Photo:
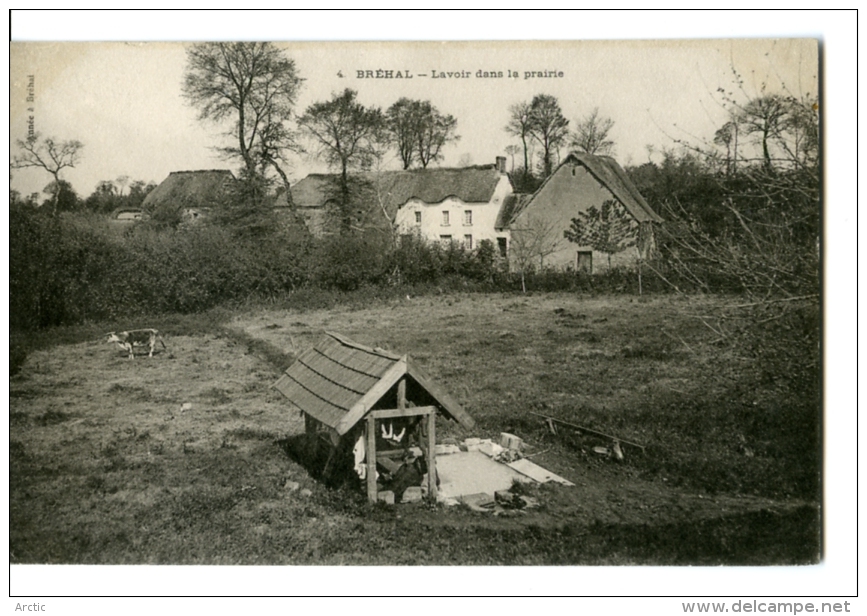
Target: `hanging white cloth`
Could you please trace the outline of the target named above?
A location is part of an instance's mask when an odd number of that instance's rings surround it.
[[[394,433],[393,424],[389,423],[388,431],[387,432],[384,423],[380,425],[381,427],[382,438],[396,445],[401,442],[406,433],[406,427],[403,428],[399,434],[395,435]]]
[[[358,439],[353,449],[354,461],[355,461],[354,470],[362,480],[366,479],[367,467],[365,461],[365,454],[366,448],[364,434],[358,438]]]

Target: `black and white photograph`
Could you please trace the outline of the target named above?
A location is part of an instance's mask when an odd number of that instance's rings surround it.
[[[424,585],[426,567],[550,570],[658,571],[671,566],[805,570],[822,565],[826,552],[823,296],[824,221],[822,40],[814,36],[632,40],[319,41],[206,38],[165,41],[14,41],[10,42],[9,352],[9,561],[13,571],[62,565],[198,569],[360,567],[360,577],[386,566],[418,580],[413,591],[371,587],[366,594],[451,594]],[[307,594],[296,586],[273,594]],[[596,594],[576,586],[564,594]]]

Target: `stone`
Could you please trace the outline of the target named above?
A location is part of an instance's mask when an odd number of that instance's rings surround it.
[[[518,499],[522,502],[522,506],[519,508],[526,509],[530,509],[535,508],[539,506],[539,502],[536,498],[524,495],[520,495]]]
[[[393,491],[382,491],[377,493],[377,498],[379,502],[383,502],[389,505],[395,504],[395,495]]]
[[[522,451],[524,447],[524,443],[521,438],[509,433],[501,433],[500,438],[500,445],[504,448],[518,451]]]
[[[419,502],[423,499],[423,494],[421,486],[412,486],[407,488],[404,492],[402,496],[401,503],[407,503]]]
[[[495,505],[495,499],[490,494],[484,493],[478,493],[476,494],[465,495],[460,497],[460,501],[467,505],[471,510],[483,512],[487,512],[492,511]]]
[[[289,491],[292,492],[298,491],[300,489],[300,485],[297,481],[287,480],[284,485],[284,488]]]
[[[309,497],[312,496],[312,492],[310,489],[306,489],[306,488],[302,490],[301,490],[300,494],[305,497]]]
[[[507,507],[515,507],[516,505],[517,495],[510,491],[506,490],[495,491],[495,499],[497,503]]]

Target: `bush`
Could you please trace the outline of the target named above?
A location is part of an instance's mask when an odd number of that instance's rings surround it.
[[[308,280],[308,244],[296,238],[289,238],[279,230],[266,237],[239,237],[229,230],[213,226],[193,226],[176,229],[159,229],[149,225],[136,226],[121,239],[110,231],[102,218],[85,215],[48,216],[33,208],[13,207],[10,212],[10,324],[13,329],[32,329],[143,314],[170,312],[188,313],[206,310],[225,302],[244,301],[251,297],[271,299],[300,287]]]
[[[411,235],[402,237],[398,245],[389,256],[389,270],[399,276],[399,282],[406,284],[436,284],[448,277],[457,277],[476,282],[493,282],[497,272],[495,264],[495,248],[492,242],[484,239],[476,250],[468,250],[454,241],[446,245],[436,242],[430,242],[418,236]]]
[[[21,329],[32,329],[105,317],[111,294],[101,283],[105,274],[122,256],[122,250],[116,245],[102,219],[85,215],[72,215],[50,216],[43,212],[26,206],[14,206],[10,207],[10,327]]]
[[[383,238],[372,235],[351,234],[343,236],[330,236],[317,241],[312,252],[313,271],[311,283],[324,289],[337,289],[343,291],[351,291],[368,284],[378,284],[384,281],[387,275],[386,244]]]

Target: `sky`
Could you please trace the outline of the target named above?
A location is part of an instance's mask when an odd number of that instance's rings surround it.
[[[620,163],[645,161],[647,144],[670,148],[673,137],[709,137],[719,118],[712,93],[729,75],[732,50],[755,38],[804,37],[822,40],[824,94],[822,112],[826,152],[825,251],[826,459],[825,551],[822,564],[810,567],[616,568],[442,568],[433,573],[435,585],[420,587],[417,570],[397,567],[384,570],[391,586],[381,592],[487,595],[603,595],[579,606],[597,612],[673,613],[681,611],[678,596],[850,596],[857,591],[856,493],[857,449],[857,349],[855,343],[857,239],[857,132],[851,128],[856,114],[857,15],[846,11],[544,12],[281,13],[39,12],[12,12],[10,28],[10,144],[26,132],[20,80],[29,73],[35,75],[38,97],[34,121],[41,132],[86,143],[82,164],[66,176],[83,197],[100,181],[123,175],[160,182],[171,170],[238,166],[213,157],[209,148],[220,143],[215,127],[201,124],[179,96],[184,57],[181,47],[148,43],[82,50],[52,44],[43,52],[19,52],[18,41],[354,40],[603,40],[707,41],[704,51],[638,43],[528,52],[499,51],[487,60],[498,70],[533,70],[532,64],[555,63],[565,74],[562,82],[477,84],[403,85],[413,98],[429,98],[443,111],[457,116],[462,139],[442,163],[453,166],[466,151],[476,164],[491,161],[510,142],[501,128],[509,105],[541,92],[555,94],[572,122],[595,106],[616,122],[613,134]],[[164,600],[138,601],[139,609],[177,611],[179,603],[171,595],[215,595],[330,594],[320,568],[246,568],[101,567],[97,577],[89,567],[11,567],[10,588],[17,596],[163,594]],[[350,85],[366,104],[388,105],[404,91],[395,86],[349,80],[345,70],[379,68],[371,50],[319,48],[304,52],[295,46],[290,51],[306,81],[297,109]],[[736,56],[739,69],[758,80],[769,72],[769,59],[792,87],[795,77],[815,74],[815,62],[778,62],[781,46]],[[478,58],[427,51],[407,67],[413,71],[477,69]],[[115,602],[53,598],[49,608],[112,614],[132,607],[129,599]],[[342,593],[370,593],[369,576],[348,570],[340,579]],[[23,192],[42,189],[49,181],[46,173],[27,179],[17,171],[11,185]],[[485,610],[515,609],[514,600],[485,599]],[[299,158],[291,174],[296,180],[317,164]],[[429,608],[466,610],[465,599]],[[216,598],[210,607],[225,611],[231,601]],[[631,603],[615,602],[609,596],[638,596]],[[576,604],[562,601],[558,606],[575,612]],[[356,612],[365,605],[355,601],[346,607]]]
[[[798,96],[817,93],[818,43],[816,39],[732,39],[659,41],[409,42],[276,42],[295,63],[303,82],[295,109],[300,114],[313,102],[326,100],[347,87],[357,90],[360,103],[385,109],[400,97],[430,100],[440,111],[457,117],[460,140],[446,147],[440,166],[457,166],[461,160],[477,164],[491,163],[519,140],[504,131],[511,105],[544,93],[556,96],[571,127],[595,108],[615,122],[609,137],[615,142],[615,156],[623,166],[660,158],[662,149],[674,147],[676,138],[695,143],[710,138],[727,117],[716,88],[734,89],[732,67],[745,76],[743,91],[734,94],[742,100],[759,92],[764,82],[772,92],[785,88]],[[10,104],[11,156],[17,151],[14,140],[26,138],[30,116],[37,132],[61,140],[74,139],[84,143],[80,164],[61,173],[83,198],[92,192],[99,181],[128,176],[133,180],[161,182],[171,171],[220,168],[239,169],[239,161],[222,158],[214,148],[230,143],[223,133],[232,126],[199,121],[196,110],[180,95],[189,42],[12,42],[10,52],[11,80]],[[45,170],[14,170],[11,186],[24,194],[40,191],[52,180]],[[295,182],[309,173],[328,170],[313,154],[293,157],[289,177]],[[403,78],[381,79],[358,76],[378,69],[394,71]],[[29,76],[33,79],[35,101],[27,102]],[[479,71],[504,75],[494,78],[478,76]],[[398,167],[395,156],[385,166]]]

